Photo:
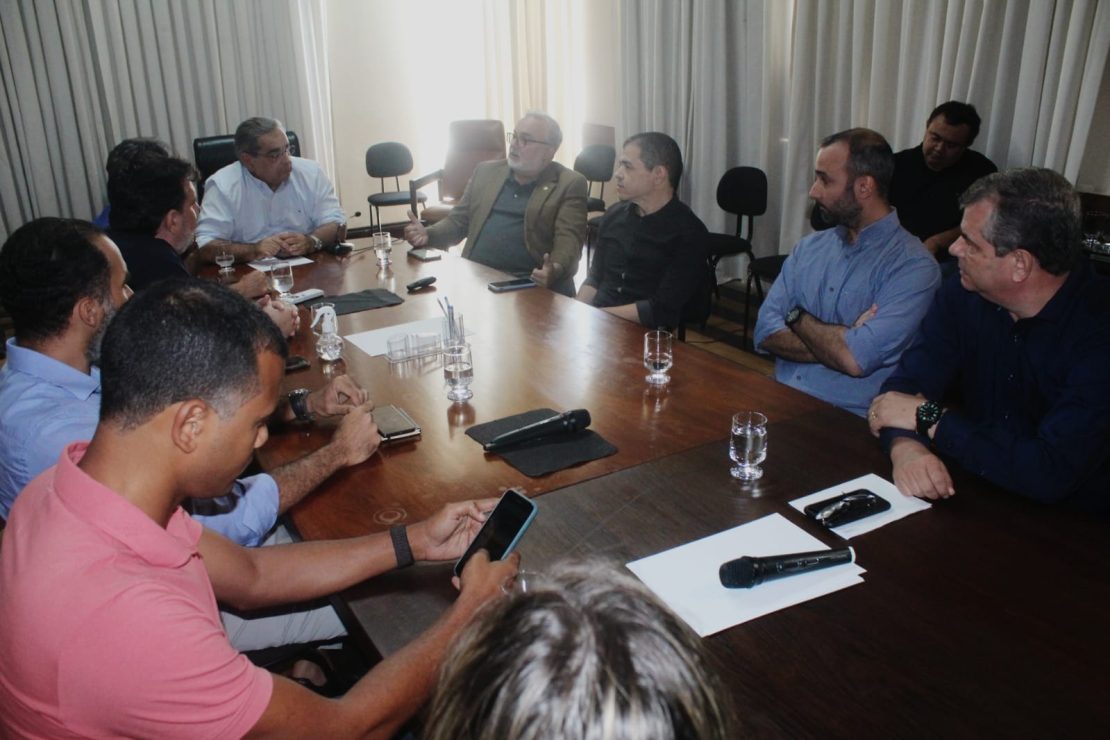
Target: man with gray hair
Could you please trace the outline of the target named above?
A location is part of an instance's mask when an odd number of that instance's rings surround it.
[[[520,277],[530,277],[538,284],[569,296],[573,295],[573,278],[576,273],[586,230],[587,184],[583,176],[552,160],[562,141],[561,129],[553,118],[544,113],[529,112],[516,124],[516,130],[509,133],[509,159],[485,162],[478,165],[459,202],[445,219],[426,228],[410,213],[410,222],[405,228],[405,238],[414,247],[446,247],[466,238],[462,256]]]
[[[235,147],[239,160],[219,170],[206,181],[196,236],[202,257],[212,263],[220,251],[230,251],[239,262],[274,256],[293,256],[306,254],[334,244],[339,240],[339,226],[346,220],[331,183],[317,162],[293,156],[282,122],[271,118],[255,117],[242,122],[235,131]]]
[[[1050,170],[1029,168],[991,174],[975,182],[961,197],[963,212],[959,237],[949,250],[958,259],[958,274],[947,278],[922,324],[921,332],[870,407],[870,430],[881,438],[892,459],[894,482],[904,494],[933,499],[953,496],[956,487],[941,456],[1005,489],[1045,503],[1060,503],[1095,511],[1110,512],[1110,283],[1095,275],[1082,253],[1079,199],[1067,179]]]
[[[837,226],[802,238],[786,261],[759,313],[753,341],[757,350],[775,355],[775,379],[861,416],[911,341],[940,282],[939,267],[917,238],[903,229],[887,198],[894,165],[893,152],[881,134],[865,128],[852,128],[823,139],[816,159],[815,180],[810,192],[826,220]]]

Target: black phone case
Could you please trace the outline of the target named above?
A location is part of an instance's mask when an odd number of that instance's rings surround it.
[[[840,526],[872,515],[890,509],[891,505],[887,500],[867,490],[860,489],[808,505],[804,509],[805,515],[830,528]],[[855,497],[852,502],[831,516],[823,520],[818,518],[818,514],[827,507],[848,497]]]

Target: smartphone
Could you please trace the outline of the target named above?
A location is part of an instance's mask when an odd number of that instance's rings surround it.
[[[805,515],[828,527],[835,527],[855,521],[891,508],[889,501],[866,489],[859,489],[808,505],[804,509]]]
[[[517,490],[509,489],[504,494],[454,568],[455,575],[459,576],[472,555],[480,549],[487,550],[491,561],[499,560],[510,554],[534,519],[537,512],[537,505]]]
[[[440,260],[442,257],[440,250],[423,248],[416,248],[411,250],[407,253],[414,258],[421,261],[433,261]]]
[[[537,284],[530,278],[518,278],[510,280],[492,282],[488,284],[488,289],[495,293],[499,293],[535,287]]]
[[[285,371],[288,373],[306,369],[311,366],[309,362],[305,357],[295,355],[291,355],[286,359],[285,366]]]

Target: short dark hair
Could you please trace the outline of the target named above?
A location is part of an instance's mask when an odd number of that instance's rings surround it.
[[[132,430],[172,404],[198,398],[211,406],[221,418],[230,418],[244,401],[261,391],[257,354],[265,350],[286,358],[287,346],[278,327],[257,305],[219,284],[194,279],[171,279],[156,282],[126,302],[109,325],[101,347],[101,419]]]
[[[961,209],[985,200],[993,203],[995,209],[983,228],[983,237],[994,246],[997,255],[1002,256],[1019,247],[1028,251],[1037,259],[1042,269],[1054,275],[1061,275],[1073,269],[1082,254],[1082,227],[1080,201],[1071,183],[1059,173],[1044,168],[1018,168],[989,174],[973,183],[960,198]]]
[[[640,157],[646,168],[650,170],[660,165],[664,166],[667,170],[670,183],[673,189],[677,190],[683,171],[683,165],[681,153],[678,145],[672,137],[660,132],[642,132],[634,135],[625,140],[623,147],[632,144],[639,146],[640,152]]]
[[[109,152],[105,169],[110,180],[114,174],[124,171],[128,167],[138,155],[151,154],[166,156],[171,155],[168,145],[158,139],[150,137],[137,137],[124,140],[119,143]]]
[[[557,563],[525,591],[487,608],[458,639],[444,665],[423,736],[427,740],[476,740],[480,738],[608,737],[613,738],[735,738],[733,714],[721,694],[718,674],[697,635],[636,578],[617,563],[593,559]]]
[[[145,152],[134,157],[127,168],[109,176],[108,193],[111,206],[109,217],[111,228],[115,230],[155,235],[167,211],[183,209],[186,198],[186,182],[196,182],[199,174],[190,162],[174,157]]]
[[[970,136],[964,146],[970,146],[978,135],[981,125],[981,119],[973,105],[953,100],[943,103],[935,108],[930,114],[927,120],[927,126],[938,116],[943,115],[947,124],[951,126],[968,125]]]
[[[882,135],[870,129],[857,127],[835,133],[823,139],[819,147],[824,148],[839,142],[846,142],[850,151],[846,166],[850,178],[850,182],[861,176],[871,176],[875,181],[879,195],[883,198],[887,199],[894,168],[894,156],[890,145]]]
[[[284,129],[283,124],[277,119],[266,117],[253,117],[244,121],[237,127],[234,139],[236,155],[243,154],[257,155],[259,148],[258,142],[260,137],[265,135],[276,129],[280,130]]]
[[[28,222],[13,232],[0,249],[0,302],[13,320],[16,338],[22,343],[40,341],[61,335],[67,328],[74,307],[81,298],[91,297],[103,302],[110,297],[110,261],[92,242],[104,232],[87,221],[49,217],[44,217]]]

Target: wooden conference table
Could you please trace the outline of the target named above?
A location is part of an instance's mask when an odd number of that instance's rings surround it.
[[[862,420],[689,345],[676,343],[672,383],[660,394],[643,383],[642,328],[541,289],[495,295],[485,285],[502,274],[453,256],[431,264],[407,260],[401,247],[389,272],[378,270],[371,251],[340,260],[322,254],[314,265],[294,268],[297,288],[320,287],[329,295],[372,287],[386,287],[407,299],[399,306],[339,317],[342,335],[441,315],[434,298],[446,295],[465,316],[474,356],[474,399],[461,406],[447,402],[439,361],[393,365],[347,344],[343,368],[370,390],[376,403],[396,403],[411,413],[425,430],[419,442],[387,446],[366,464],[337,474],[291,512],[295,527],[305,539],[352,536],[425,517],[446,501],[497,494],[510,485],[539,498],[540,513],[521,546],[525,567],[536,571],[563,555],[600,554],[625,563],[778,511],[830,545],[840,542],[786,505],[790,499],[872,472],[890,478],[888,462]],[[957,497],[853,540],[866,582],[707,637],[746,735],[762,737],[988,737],[1105,736],[1110,727],[1110,637],[1110,566],[1106,520],[1034,505],[956,471]],[[618,454],[537,479],[527,478],[465,436],[466,427],[543,406],[556,409],[589,408],[595,430],[619,448]],[[363,647],[387,656],[428,626],[453,599],[449,564],[434,564],[386,574],[340,594],[337,603]],[[769,416],[769,453],[762,481],[744,486],[728,477],[727,434],[730,413],[742,408],[760,409]],[[327,430],[276,429],[258,459],[268,469],[325,443]],[[313,360],[313,368],[287,377],[286,387],[315,386],[324,379],[304,320],[292,350]],[[426,274],[438,276],[436,287],[408,297],[403,285]]]

